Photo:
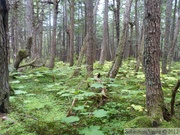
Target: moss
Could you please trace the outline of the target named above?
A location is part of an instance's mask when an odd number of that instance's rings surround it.
[[[160,127],[161,128],[179,128],[180,126],[180,121],[178,119],[174,118],[172,118],[171,121],[167,122],[168,121],[163,121]]]
[[[20,57],[26,57],[27,53],[28,52],[24,49],[21,49],[21,51],[20,49],[18,53]]]
[[[159,127],[160,128],[174,128],[174,126],[172,122],[163,121]]]
[[[136,118],[130,121],[125,124],[125,128],[142,128],[153,127],[152,121],[153,123],[154,119],[152,117],[146,116],[139,116],[141,117],[136,117]],[[172,118],[171,121],[168,122],[164,120],[164,121],[161,122],[159,128],[179,128],[180,126],[180,121],[178,119],[174,118]]]
[[[130,121],[125,124],[125,128],[139,128],[152,127],[152,118],[148,116],[139,116],[141,117],[136,117],[136,118]]]

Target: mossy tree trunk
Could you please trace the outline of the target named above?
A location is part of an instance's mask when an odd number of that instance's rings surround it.
[[[160,56],[161,52],[160,47],[160,25],[161,17],[160,19],[161,13],[160,15],[161,0],[146,0],[145,3],[145,10],[144,35],[144,42],[145,40],[144,47],[144,60],[145,68],[146,88],[146,98],[147,114],[152,117],[156,118],[157,122],[159,122],[163,120],[163,115],[165,107],[164,102],[164,97],[161,85],[160,76],[160,63],[159,65],[160,60]]]
[[[32,41],[32,37],[29,37],[27,41],[26,49],[22,49],[18,51],[14,64],[14,68],[17,70],[19,67],[19,66],[23,59],[28,58],[26,57],[30,56],[31,52]]]
[[[114,78],[115,78],[118,72],[119,68],[122,64],[123,57],[125,45],[126,45],[127,41],[128,34],[129,28],[128,26],[130,18],[130,14],[131,8],[132,0],[127,0],[126,3],[126,8],[124,13],[123,28],[121,38],[118,45],[118,48],[116,56],[113,62],[113,64],[108,74],[109,77]]]
[[[10,88],[8,78],[8,45],[7,37],[8,27],[8,12],[9,10],[8,5],[8,1],[6,0],[0,0],[0,34],[1,32],[0,37],[0,112],[3,113],[7,113],[9,109],[9,102]]]

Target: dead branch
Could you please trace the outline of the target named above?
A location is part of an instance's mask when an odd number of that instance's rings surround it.
[[[66,117],[68,117],[72,115],[72,110],[75,105],[75,104],[77,100],[77,98],[75,98],[72,102],[71,106],[68,111]]]
[[[174,107],[175,100],[176,94],[178,90],[178,89],[180,86],[180,79],[179,79],[173,91],[172,92],[171,106],[171,115],[174,115],[175,114]]]

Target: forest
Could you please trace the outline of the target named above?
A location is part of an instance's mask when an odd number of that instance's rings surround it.
[[[180,0],[84,0],[0,0],[0,135],[180,135],[180,38]]]

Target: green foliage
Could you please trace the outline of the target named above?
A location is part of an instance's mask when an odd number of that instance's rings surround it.
[[[88,135],[104,135],[102,131],[98,130],[100,129],[100,126],[93,126],[91,125],[90,127],[86,127],[78,132],[81,134]]]
[[[69,116],[71,117],[66,117],[62,119],[62,122],[69,123],[71,123],[76,122],[80,120],[79,117],[75,116]]]
[[[94,116],[95,117],[99,118],[106,117],[108,113],[108,111],[103,110],[105,109],[99,109],[101,110],[96,110],[93,112],[92,113]]]
[[[35,135],[39,134],[48,135],[68,135],[72,134],[97,135],[95,134],[102,135],[123,134],[124,127],[151,127],[151,120],[146,116],[145,102],[146,98],[145,93],[145,83],[144,74],[141,70],[136,74],[134,68],[135,66],[135,61],[131,59],[131,60],[124,61],[123,65],[119,70],[117,77],[114,80],[106,77],[108,71],[111,65],[111,62],[106,62],[104,66],[99,66],[99,62],[95,62],[94,67],[94,74],[100,73],[101,77],[99,82],[97,78],[89,78],[85,79],[86,70],[85,69],[85,65],[82,66],[81,73],[78,77],[71,77],[75,67],[69,67],[68,64],[61,62],[56,63],[56,67],[54,70],[50,70],[46,67],[36,68],[22,72],[14,71],[10,72],[10,83],[15,92],[15,95],[10,97],[11,109],[11,113],[6,116],[11,120],[7,121],[0,121],[0,134],[15,135]],[[171,90],[173,89],[178,79],[179,67],[180,63],[171,68],[173,69],[168,75],[161,75],[161,79],[164,93],[166,106],[169,106],[171,98]],[[165,121],[162,127],[178,127],[180,117],[178,113],[174,116],[179,119],[172,119],[172,122],[166,123]],[[177,92],[176,103],[180,102],[180,94]],[[179,108],[175,106],[175,111],[178,112]],[[66,118],[68,110],[71,114]],[[106,94],[107,98],[102,97]],[[105,88],[105,92],[101,90]],[[144,116],[142,117],[136,117],[138,116]]]

